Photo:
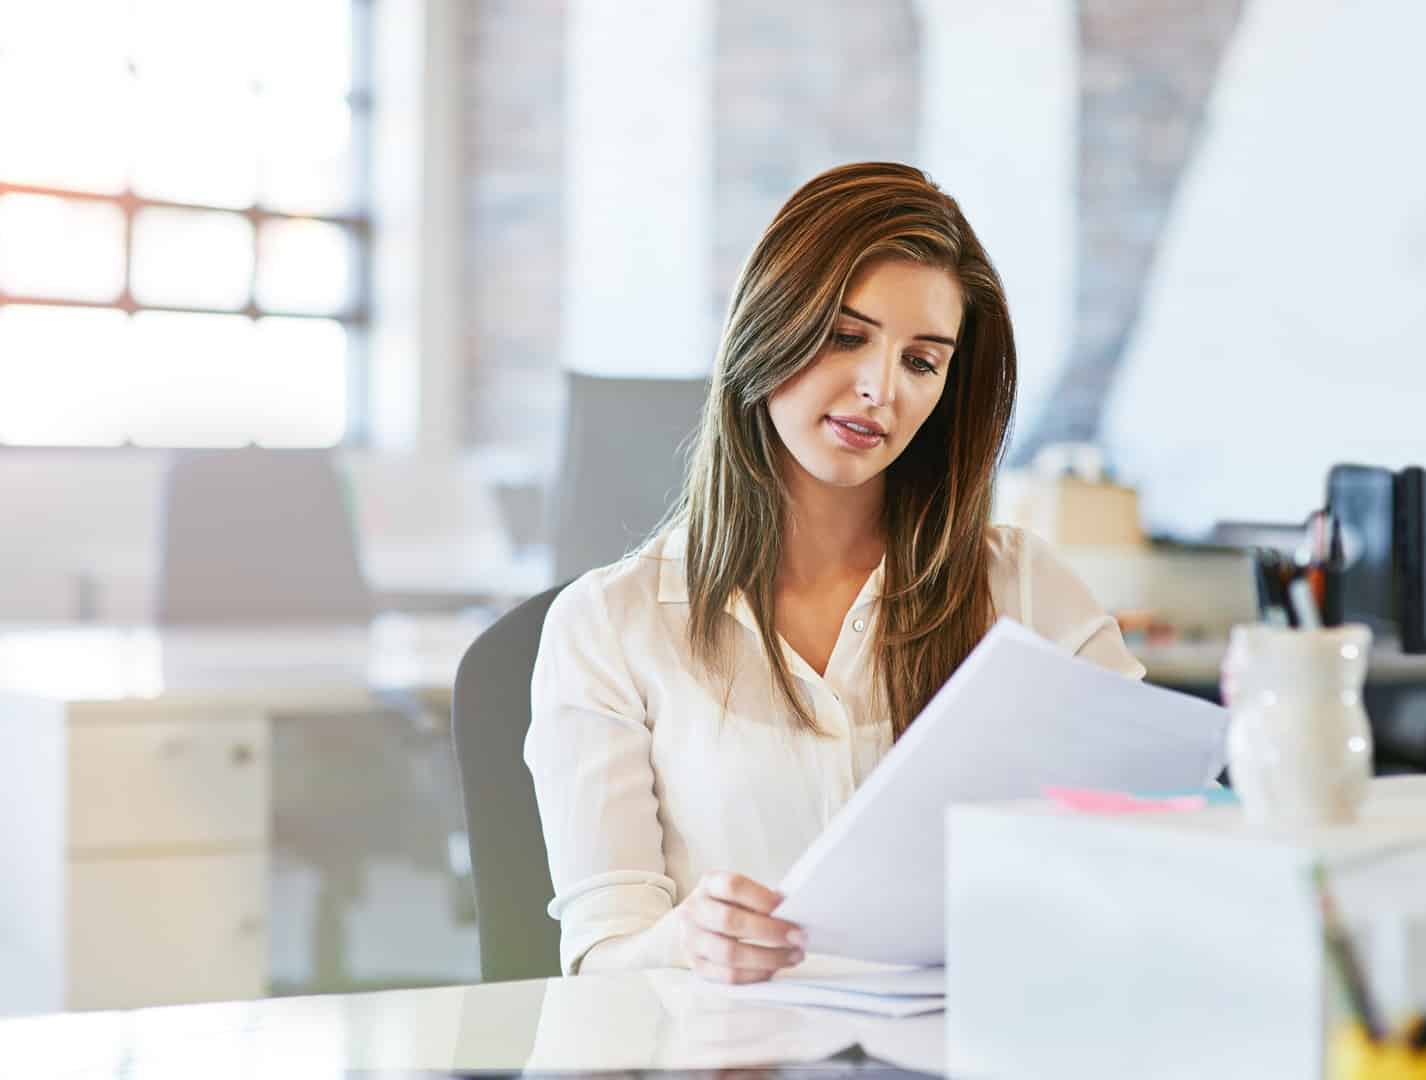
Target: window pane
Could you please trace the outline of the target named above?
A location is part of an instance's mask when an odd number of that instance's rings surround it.
[[[259,266],[256,291],[258,304],[267,310],[339,314],[349,305],[351,268],[351,241],[345,228],[327,223],[296,220],[264,222],[259,233]]]
[[[144,304],[241,309],[249,300],[254,257],[252,224],[244,217],[229,213],[152,208],[141,211],[135,221],[131,290],[137,303]]]
[[[134,442],[144,445],[234,446],[252,441],[259,402],[255,392],[253,374],[253,321],[241,316],[141,312],[133,318],[133,387],[130,431]]]
[[[289,90],[344,93],[351,85],[352,51],[351,0],[257,0],[249,8],[253,22],[263,30],[257,51],[258,79],[265,87]]]
[[[253,43],[254,21],[227,0],[134,0],[134,65],[142,79],[180,79],[188,82],[225,83],[231,87],[247,86],[258,76]],[[302,6],[307,0],[298,0],[294,6]]]
[[[325,446],[338,444],[345,435],[347,412],[347,331],[336,321],[314,319],[268,318],[258,321],[255,378],[261,399],[256,440],[264,446]]]
[[[342,98],[309,99],[284,97],[264,94],[261,105],[261,146],[260,201],[265,207],[290,213],[339,214],[353,211],[352,117],[350,108]]]
[[[101,193],[117,193],[124,189],[128,168],[133,83],[121,64],[94,64],[75,71],[61,72],[27,58],[19,61],[0,56],[0,181],[86,190]]]
[[[119,311],[6,305],[0,308],[0,387],[0,441],[11,444],[116,445],[123,440],[131,356],[128,317]]]
[[[78,300],[113,301],[122,293],[124,270],[124,222],[121,210],[110,204],[24,194],[0,195],[0,290],[14,295]]]
[[[152,198],[191,202],[222,207],[243,208],[253,204],[256,191],[256,94],[249,89],[196,88],[191,83],[141,80],[138,87],[139,108],[134,188],[138,194]]]

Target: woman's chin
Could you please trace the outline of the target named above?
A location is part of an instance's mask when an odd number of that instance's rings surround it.
[[[879,462],[875,464],[867,460],[855,461],[841,461],[819,462],[816,469],[808,470],[815,479],[828,486],[843,488],[856,488],[876,478],[882,471]]]

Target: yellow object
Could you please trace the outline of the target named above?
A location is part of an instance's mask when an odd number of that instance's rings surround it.
[[[1426,1080],[1426,1050],[1412,1050],[1400,1037],[1373,1044],[1361,1024],[1349,1023],[1338,1028],[1329,1043],[1326,1075],[1329,1080]]]

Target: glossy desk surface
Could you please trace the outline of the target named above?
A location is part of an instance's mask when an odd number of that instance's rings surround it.
[[[458,615],[381,615],[367,623],[263,627],[196,627],[114,626],[62,623],[51,626],[0,624],[0,692],[68,702],[212,701],[291,704],[309,697],[320,705],[382,692],[433,691],[448,694],[465,647],[492,621],[489,613],[477,610]]]
[[[942,1070],[944,1017],[939,1013],[897,1020],[837,1010],[763,1004],[738,997],[685,971],[667,970],[461,987],[182,1006],[129,1011],[61,1014],[0,1021],[0,1061],[6,1076],[117,1080],[181,1077],[316,1080],[361,1072],[590,1071],[645,1069],[721,1069],[818,1062],[857,1046],[872,1058],[904,1069],[938,1073]]]

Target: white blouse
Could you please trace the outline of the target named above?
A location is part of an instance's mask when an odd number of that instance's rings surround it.
[[[784,654],[825,736],[798,729],[776,692],[751,610],[741,595],[729,602],[728,613],[741,626],[727,635],[733,689],[724,710],[725,686],[692,657],[687,640],[688,601],[682,556],[686,533],[676,529],[613,565],[589,572],[561,591],[546,617],[532,680],[532,718],[524,754],[533,775],[555,892],[548,913],[561,922],[562,969],[571,974],[594,944],[649,927],[691,891],[705,871],[732,870],[774,887],[893,744],[890,720],[874,706],[873,632],[884,568],[872,572],[846,617],[823,676],[784,643]],[[1145,670],[1126,648],[1116,624],[1044,541],[1015,527],[991,529],[990,586],[996,614],[1015,619],[1064,649],[1135,679]]]

